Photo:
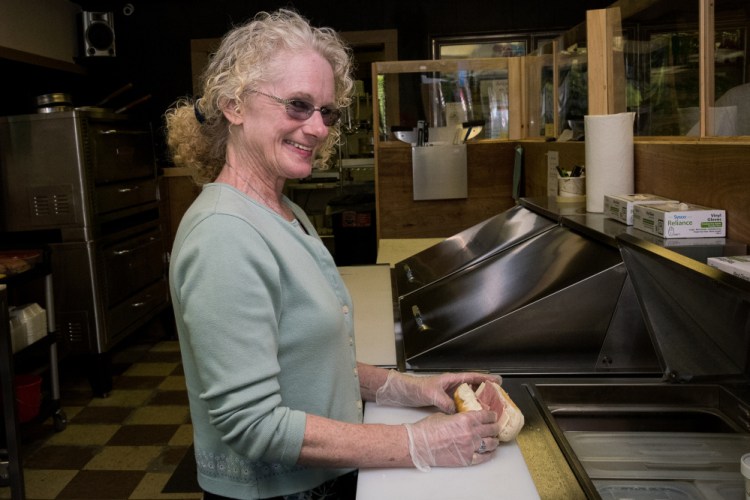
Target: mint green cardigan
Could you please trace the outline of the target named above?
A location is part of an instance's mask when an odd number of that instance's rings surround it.
[[[331,256],[300,207],[285,199],[299,220],[291,223],[231,186],[217,183],[207,185],[182,218],[170,258],[169,281],[191,411],[199,485],[205,490],[223,496],[245,499],[272,497],[306,490],[349,470],[301,467],[296,464],[301,450],[307,413],[355,423],[362,422],[362,405],[356,363],[351,299]]]

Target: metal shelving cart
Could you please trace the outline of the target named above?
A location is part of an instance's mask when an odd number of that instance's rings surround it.
[[[50,394],[48,400],[43,403],[38,419],[52,417],[55,430],[59,432],[67,427],[67,417],[60,403],[59,367],[58,362],[58,345],[56,331],[54,309],[54,295],[52,273],[46,258],[45,261],[21,273],[0,278],[0,389],[2,393],[3,419],[6,445],[4,451],[7,457],[7,463],[0,462],[0,479],[10,487],[13,500],[21,500],[25,498],[21,445],[21,431],[18,413],[16,406],[16,390],[14,382],[17,357],[21,357],[48,349],[49,358],[48,367],[50,382]],[[8,293],[11,288],[24,286],[32,281],[43,279],[44,303],[47,314],[47,335],[37,341],[14,352],[11,336]]]

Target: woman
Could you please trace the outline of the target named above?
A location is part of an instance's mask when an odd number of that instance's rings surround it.
[[[351,93],[350,53],[332,30],[315,28],[293,11],[281,10],[274,13],[261,13],[248,23],[229,32],[204,72],[202,97],[195,102],[181,101],[166,113],[168,140],[176,165],[189,167],[203,191],[186,213],[177,232],[170,264],[170,284],[190,403],[199,483],[208,498],[317,498],[344,483],[335,479],[361,467],[463,466],[488,461],[497,445],[497,415],[491,411],[436,415],[410,425],[362,425],[362,400],[408,406],[435,406],[446,413],[456,413],[450,394],[461,381],[476,384],[493,377],[479,374],[445,374],[420,378],[356,363],[351,300],[330,255],[303,211],[281,193],[286,180],[309,176],[314,162],[326,162],[338,138],[337,120]],[[347,493],[339,492],[325,498],[348,498]]]

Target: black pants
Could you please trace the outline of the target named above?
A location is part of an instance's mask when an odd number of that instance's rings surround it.
[[[306,492],[299,493],[285,496],[274,497],[267,500],[299,500],[355,500],[356,496],[357,474],[357,470],[336,478],[328,481]],[[218,495],[208,492],[204,492],[203,500],[238,500]]]

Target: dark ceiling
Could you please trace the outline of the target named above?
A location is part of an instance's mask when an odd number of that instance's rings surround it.
[[[150,121],[156,129],[161,126],[161,115],[175,100],[192,92],[190,39],[218,38],[232,26],[243,22],[260,10],[274,10],[282,6],[296,9],[317,25],[329,26],[339,31],[396,29],[398,33],[398,60],[430,59],[430,39],[434,36],[492,34],[537,31],[564,31],[584,21],[586,10],[608,7],[610,0],[573,0],[566,2],[555,0],[526,0],[522,2],[506,0],[481,0],[413,2],[386,0],[380,2],[299,0],[285,2],[236,0],[81,0],[76,2],[85,11],[114,13],[117,56],[82,59],[77,62],[85,74],[40,69],[24,63],[0,60],[0,72],[15,75],[10,90],[14,98],[0,104],[0,115],[32,113],[34,96],[51,92],[71,92],[76,105],[93,105],[125,84],[132,83],[132,88],[120,96],[118,106],[146,95],[152,96],[130,112],[135,116]]]

